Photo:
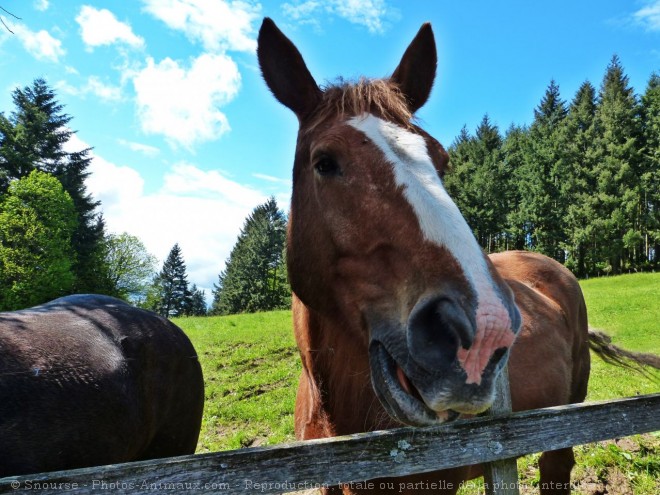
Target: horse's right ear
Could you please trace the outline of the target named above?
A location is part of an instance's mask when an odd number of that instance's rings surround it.
[[[427,100],[431,92],[436,73],[437,61],[437,54],[434,36],[430,23],[425,23],[421,28],[405,52],[399,65],[391,76],[391,80],[399,85],[402,92],[407,98],[411,112],[415,113]]]
[[[322,94],[320,89],[311,75],[300,53],[293,43],[284,35],[270,18],[265,18],[260,29],[258,39],[257,55],[264,80],[276,98],[283,104],[289,108],[302,120],[318,103]]]

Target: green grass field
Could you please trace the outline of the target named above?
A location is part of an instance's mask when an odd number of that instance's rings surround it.
[[[187,333],[197,350],[204,373],[206,398],[203,421],[197,452],[206,452],[277,443],[293,440],[293,411],[300,364],[292,333],[291,311],[279,311],[223,317],[193,317],[173,320]]]
[[[275,312],[221,317],[184,318],[174,320],[190,337],[200,357],[206,382],[206,401],[202,429],[197,452],[206,452],[293,441],[293,412],[300,365],[293,337],[290,311]],[[581,283],[587,301],[590,325],[611,335],[615,344],[633,350],[660,354],[660,274],[636,274],[587,280]],[[660,433],[575,448],[578,465],[573,473],[578,493],[590,494],[605,493],[656,495],[660,492]],[[614,367],[594,358],[592,362],[592,373],[587,400],[598,400],[660,392],[660,377],[656,382],[630,370]],[[538,482],[538,454],[519,459],[519,469],[523,486],[533,490]],[[461,495],[475,495],[481,491],[477,489],[463,491]]]
[[[613,343],[630,350],[660,354],[660,274],[645,273],[587,280],[581,282],[587,304],[590,326],[604,331],[612,336]],[[597,400],[659,392],[660,385],[628,370],[603,363],[600,359],[596,358],[592,362],[592,371],[587,400]]]

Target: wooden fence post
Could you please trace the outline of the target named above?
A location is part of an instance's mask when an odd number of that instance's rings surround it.
[[[484,464],[484,482],[486,486],[486,495],[519,495],[518,483],[517,458],[510,458]],[[509,382],[508,365],[505,365],[495,385],[495,400],[489,411],[489,416],[494,417],[510,414],[512,410]],[[502,450],[504,447],[496,441],[492,441],[493,445],[488,445],[493,451]]]

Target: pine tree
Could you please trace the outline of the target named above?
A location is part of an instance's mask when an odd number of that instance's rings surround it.
[[[490,252],[504,249],[507,244],[505,232],[508,201],[505,194],[508,180],[502,153],[502,138],[496,125],[492,124],[489,118],[486,114],[476,130],[476,137],[471,137],[465,127],[450,148],[451,172],[445,176],[445,186],[471,227],[479,243],[486,251]]]
[[[642,249],[641,216],[642,192],[640,186],[641,165],[642,163],[640,149],[641,128],[637,100],[618,57],[614,55],[608,67],[599,92],[599,101],[596,111],[596,122],[599,132],[596,144],[595,172],[596,198],[594,227],[599,236],[596,241],[602,270],[607,273],[619,273],[631,263],[635,264]]]
[[[290,306],[290,290],[286,277],[284,258],[286,223],[284,215],[278,208],[275,199],[271,197],[266,203],[255,208],[245,222],[240,234],[223,271],[219,276],[219,282],[214,287],[214,298],[212,310],[213,314],[228,314],[271,310]]]
[[[596,155],[594,145],[597,135],[595,118],[596,106],[596,91],[592,84],[587,81],[581,85],[569,107],[567,117],[564,123],[562,141],[565,145],[566,168],[561,190],[563,201],[567,206],[563,227],[566,233],[564,247],[568,255],[567,266],[581,277],[594,273],[597,256],[592,247],[595,233],[591,222],[595,214],[593,195],[595,184],[594,172]]]
[[[160,314],[166,317],[175,317],[190,314],[191,306],[191,293],[188,286],[186,268],[181,249],[177,243],[171,249],[161,271],[158,276],[159,282],[162,292],[160,304]]]
[[[107,267],[104,263],[105,255],[105,222],[101,213],[97,212],[100,202],[93,199],[91,195],[86,192],[85,179],[91,174],[86,171],[91,162],[91,149],[87,149],[69,154],[66,164],[60,165],[53,174],[58,178],[72,198],[78,215],[79,226],[74,234],[72,241],[76,256],[76,262],[73,269],[76,275],[75,291],[81,293],[93,292],[100,293],[107,293],[113,289],[108,272]]]
[[[78,217],[78,224],[71,241],[76,255],[73,268],[75,279],[73,290],[77,292],[96,292],[105,293],[112,290],[104,262],[104,222],[101,215],[96,211],[99,205],[86,191],[84,182],[88,175],[87,169],[91,161],[91,148],[72,153],[64,151],[64,146],[75,133],[68,126],[72,118],[63,112],[63,106],[57,102],[54,92],[43,79],[36,79],[31,86],[14,90],[12,97],[16,110],[7,118],[0,113],[0,193],[5,192],[11,180],[27,176],[34,169],[55,175],[73,200]]]
[[[534,121],[533,126],[537,127],[539,132],[551,132],[559,126],[563,121],[567,114],[565,103],[561,98],[558,84],[552,79],[539,105],[534,111]]]
[[[197,287],[194,283],[190,290],[191,295],[190,306],[190,310],[189,314],[192,316],[205,316],[207,313],[207,309],[205,297],[205,291],[197,288]]]
[[[562,201],[560,190],[566,167],[564,156],[565,143],[561,139],[561,126],[567,114],[565,103],[560,97],[558,86],[553,79],[548,87],[539,105],[534,112],[535,118],[530,128],[522,166],[518,170],[517,184],[520,188],[520,207],[521,215],[527,220],[529,229],[527,233],[531,248],[563,262],[565,257],[561,246],[565,239],[562,227],[562,220],[566,213],[566,205]]]
[[[505,244],[506,217],[508,204],[506,193],[508,189],[508,176],[502,152],[502,138],[496,125],[491,123],[487,114],[476,130],[476,137],[474,151],[474,160],[477,165],[476,173],[472,179],[472,186],[475,192],[476,206],[479,213],[481,231],[477,234],[481,244],[487,252],[491,252],[503,249]]]
[[[644,245],[642,263],[654,265],[660,263],[660,74],[654,73],[650,78],[645,92],[641,99],[642,105],[642,165],[640,177],[641,209],[641,231]]]
[[[36,79],[33,84],[22,89],[18,88],[13,91],[12,98],[16,109],[8,118],[0,114],[0,164],[3,170],[3,180],[0,184],[0,192],[6,191],[10,179],[18,179],[26,176],[34,169],[53,174],[67,155],[63,150],[63,146],[74,133],[67,127],[72,117],[62,113],[63,107],[55,99],[55,95],[43,79]]]
[[[533,229],[531,223],[521,212],[522,197],[528,192],[522,187],[519,181],[523,180],[522,175],[524,170],[525,152],[528,148],[529,132],[527,128],[511,125],[506,134],[502,147],[504,166],[504,172],[508,178],[506,193],[508,200],[506,209],[505,234],[506,241],[504,249],[515,249],[522,250],[528,248],[531,241],[531,233]]]
[[[476,171],[477,166],[474,160],[476,144],[475,138],[471,136],[466,126],[463,126],[459,135],[450,146],[448,150],[451,168],[443,179],[444,186],[458,207],[469,226],[474,230],[479,224],[479,219],[471,186],[471,181]]]

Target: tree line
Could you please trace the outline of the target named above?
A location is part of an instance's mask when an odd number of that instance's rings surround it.
[[[539,251],[563,263],[580,277],[656,269],[660,260],[660,76],[652,73],[643,96],[637,97],[619,60],[615,55],[608,66],[598,91],[589,81],[584,82],[570,102],[562,100],[557,82],[551,81],[534,112],[534,119],[530,126],[512,125],[503,136],[486,114],[473,135],[464,127],[449,149],[452,170],[445,176],[445,186],[472,228],[481,246],[488,252],[516,249]]]

